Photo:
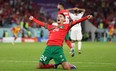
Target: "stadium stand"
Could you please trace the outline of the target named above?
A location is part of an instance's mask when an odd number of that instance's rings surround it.
[[[29,35],[28,34],[28,31],[31,32],[32,36],[30,37],[40,37],[41,27],[37,25],[33,22],[29,21],[28,18],[31,14],[32,15],[36,18],[42,21],[47,22],[48,22],[49,19],[55,19],[57,15],[57,11],[56,6],[58,2],[64,2],[66,7],[66,8],[73,7],[85,8],[86,10],[86,14],[84,15],[90,14],[94,15],[94,18],[90,20],[89,21],[100,31],[96,31],[97,35],[102,34],[104,33],[104,30],[107,30],[110,24],[112,24],[116,30],[116,11],[115,9],[116,5],[116,1],[114,0],[55,0],[57,1],[52,0],[49,3],[49,0],[45,0],[48,4],[41,2],[45,2],[45,1],[39,0],[0,0],[0,33],[1,31],[0,37],[2,37],[5,30],[5,28],[8,32],[10,37],[12,36],[12,34],[8,29],[9,27],[9,29],[14,26],[18,25],[22,25],[21,26],[24,32],[25,36]],[[48,33],[46,29],[44,29],[43,28],[45,37],[47,37],[47,33]],[[114,37],[115,38],[116,36],[116,32],[115,30]],[[49,8],[47,7],[48,5],[49,7]],[[85,32],[84,36],[86,34]],[[48,8],[43,8],[46,7]],[[88,31],[87,33],[89,33]]]

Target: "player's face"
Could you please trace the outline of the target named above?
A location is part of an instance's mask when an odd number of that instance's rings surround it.
[[[59,24],[64,22],[65,20],[64,16],[61,14],[59,14],[57,18],[57,23]]]
[[[62,6],[58,4],[57,7],[58,10],[60,10]]]

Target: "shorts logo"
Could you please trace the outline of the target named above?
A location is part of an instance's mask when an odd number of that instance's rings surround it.
[[[61,58],[64,56],[60,55],[60,59]]]
[[[64,61],[64,59],[61,60]]]

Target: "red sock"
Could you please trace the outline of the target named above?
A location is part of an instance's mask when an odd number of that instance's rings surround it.
[[[66,42],[70,49],[72,48],[71,43],[69,40],[66,40]]]
[[[42,67],[45,69],[49,69],[54,67],[54,65],[52,64],[47,64]]]

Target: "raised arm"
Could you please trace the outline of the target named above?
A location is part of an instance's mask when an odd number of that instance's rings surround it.
[[[29,19],[33,21],[37,24],[41,26],[45,27],[45,26],[44,22],[42,22],[36,19],[32,16],[30,16]]]
[[[65,10],[69,11],[73,10],[74,11],[75,10],[83,12],[85,12],[85,9],[79,8],[70,8]]]
[[[72,22],[71,26],[75,26],[74,25],[79,23],[80,22],[84,21],[88,19],[90,19],[94,16],[91,15],[87,15],[89,16],[86,16],[78,20]]]

